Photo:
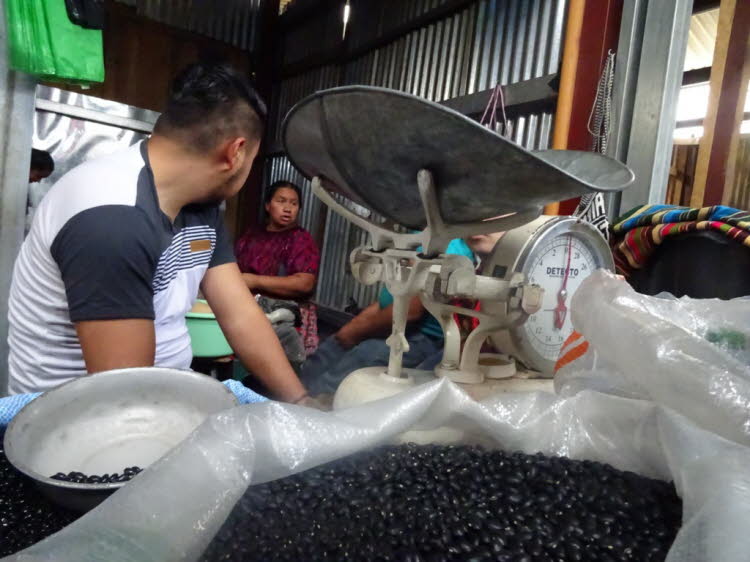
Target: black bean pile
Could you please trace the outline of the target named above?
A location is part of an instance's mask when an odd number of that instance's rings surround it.
[[[299,560],[447,561],[488,560],[505,562],[566,561],[663,561],[681,523],[681,503],[672,484],[617,470],[603,463],[489,450],[467,446],[406,445],[380,448],[343,459],[293,476],[249,488],[204,554],[204,561]]]
[[[31,546],[39,541],[60,530],[82,515],[58,506],[44,497],[32,481],[13,467],[6,458],[4,451],[0,448],[0,558],[9,555]]]
[[[124,469],[123,474],[118,473],[99,475],[87,475],[81,472],[57,473],[51,476],[52,479],[69,482],[78,483],[94,484],[103,483],[114,483],[127,482],[144,470],[135,466]]]

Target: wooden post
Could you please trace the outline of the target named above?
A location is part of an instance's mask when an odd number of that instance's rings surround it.
[[[278,35],[280,0],[271,0],[264,3],[261,14],[260,35],[259,44],[253,58],[253,69],[256,88],[267,104],[269,115],[267,125],[271,125],[273,120],[271,103],[273,94],[273,86],[276,75],[276,71],[282,63],[281,42]],[[245,185],[236,198],[235,218],[232,230],[235,238],[239,237],[251,226],[258,226],[259,210],[262,204],[264,168],[266,151],[275,139],[271,138],[271,134],[267,131],[261,144],[260,149]]]
[[[673,204],[680,205],[682,201],[685,182],[685,173],[687,160],[687,156],[689,151],[689,147],[683,146],[676,146],[674,149],[676,153],[676,157],[675,162],[676,166],[676,178],[674,188],[673,196],[672,200]]]
[[[568,18],[566,27],[562,66],[560,74],[560,85],[555,116],[555,121],[552,144],[552,149],[567,149],[572,108],[579,57],[581,37],[583,26],[583,18],[587,0],[570,0],[568,7]],[[556,202],[545,206],[544,215],[558,215],[560,210],[560,203]]]
[[[623,0],[569,0],[568,16],[560,77],[560,87],[555,118],[552,148],[561,149],[590,150],[591,137],[588,131],[588,120],[595,98],[599,78],[609,50],[616,49],[622,12]],[[545,207],[545,214],[570,214],[576,209],[578,198],[564,202],[551,204]]]
[[[748,84],[750,81],[750,40],[748,40],[740,82],[740,88],[738,96],[738,102],[735,109],[735,113],[734,122],[735,126],[732,130],[732,134],[728,154],[725,180],[722,199],[722,204],[729,205],[730,201],[733,197],[733,188],[736,183],[737,168],[741,136],[740,132],[742,123],[744,119],[744,107],[748,92]]]
[[[691,198],[691,207],[699,207],[720,204],[725,197],[725,186],[731,178],[726,171],[736,160],[740,124],[742,119],[744,103],[744,94],[747,90],[748,72],[748,43],[750,36],[750,2],[746,0],[721,0],[719,18],[710,85],[709,104],[704,123],[704,132],[700,142],[695,182]]]

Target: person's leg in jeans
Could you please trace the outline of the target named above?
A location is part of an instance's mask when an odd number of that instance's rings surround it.
[[[443,338],[435,338],[425,335],[419,331],[407,338],[410,346],[410,351],[404,355],[403,363],[403,367],[422,369],[421,365],[426,361],[437,354],[442,357],[443,342]]]
[[[346,352],[333,338],[329,338],[320,347],[318,351],[303,365],[301,380],[311,394],[328,393],[334,393],[341,382],[350,374],[355,371],[366,367],[381,366],[387,366],[390,354],[390,350],[384,339],[367,339]],[[403,367],[412,368],[418,365],[426,358],[441,348],[442,340],[433,339],[419,332],[407,333],[410,351],[403,356]],[[330,346],[326,351],[324,360],[319,358],[311,362],[321,351],[324,347]],[[328,340],[334,340],[330,345]]]
[[[300,380],[310,394],[314,395],[332,391],[326,390],[329,386],[327,373],[336,365],[341,362],[343,358],[350,350],[344,349],[338,342],[334,336],[330,336],[321,342],[316,352],[309,356],[303,364],[300,375]]]
[[[382,339],[369,339],[348,350],[343,348],[334,337],[330,337],[320,345],[317,352],[306,361],[302,368],[301,381],[311,395],[335,392],[342,380],[352,372],[365,367],[388,364],[389,348]]]
[[[427,371],[432,371],[441,363],[443,356],[443,349],[440,350],[425,358],[415,369]]]
[[[285,323],[274,324],[273,327],[285,353],[287,358],[295,371],[299,375],[301,370],[301,366],[305,360],[306,354],[303,338],[292,323],[283,322]]]

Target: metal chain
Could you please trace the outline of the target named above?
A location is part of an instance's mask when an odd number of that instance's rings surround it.
[[[611,119],[612,99],[614,79],[615,53],[609,50],[603,71],[597,86],[595,101],[592,107],[587,126],[589,132],[592,136],[592,151],[606,154],[611,126]],[[605,238],[609,239],[609,232],[604,199],[601,194],[587,194],[582,196],[574,215],[593,224]]]
[[[613,94],[613,89],[615,73],[615,53],[611,51],[608,54],[608,59],[605,68],[605,73],[607,77],[607,81],[604,94],[604,110],[603,128],[601,142],[601,153],[606,154],[608,146],[608,142],[611,129],[611,118]]]
[[[602,74],[598,83],[595,101],[588,122],[588,130],[592,137],[592,150],[601,153],[605,153],[607,149],[611,123],[611,109],[614,78],[615,56],[615,52],[609,51]]]

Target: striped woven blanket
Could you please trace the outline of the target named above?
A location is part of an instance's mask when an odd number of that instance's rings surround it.
[[[714,206],[697,209],[668,205],[649,205],[635,208],[618,219],[612,228],[612,248],[617,271],[626,276],[633,270],[642,268],[657,246],[668,236],[695,231],[716,231],[750,248],[750,212],[742,211],[727,206]]]

